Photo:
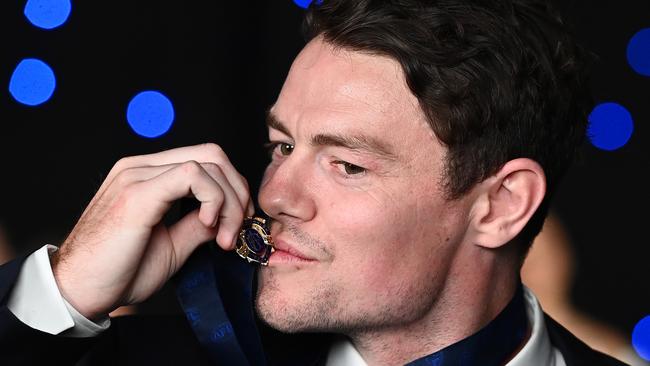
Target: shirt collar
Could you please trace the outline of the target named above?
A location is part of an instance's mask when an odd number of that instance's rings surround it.
[[[564,366],[564,361],[560,353],[552,347],[545,325],[543,312],[536,298],[530,290],[522,286],[522,291],[516,291],[523,300],[526,317],[532,329],[530,337],[524,346],[505,366],[555,365],[556,366]],[[351,366],[368,366],[350,341],[345,338],[334,343],[329,352],[326,366],[342,365]],[[436,365],[444,365],[444,363],[432,363]],[[459,342],[460,343],[474,336],[471,336]],[[495,318],[495,321],[502,315],[501,314]]]

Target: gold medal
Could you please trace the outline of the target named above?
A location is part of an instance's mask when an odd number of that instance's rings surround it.
[[[267,219],[256,217],[249,217],[245,219],[237,240],[236,249],[237,254],[250,263],[255,262],[267,266],[270,255],[275,251],[273,245],[272,238],[270,234],[270,229],[267,224]]]

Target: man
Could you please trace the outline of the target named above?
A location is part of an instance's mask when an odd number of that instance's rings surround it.
[[[220,249],[232,250],[243,219],[254,211],[247,184],[215,145],[193,146],[118,161],[60,249],[45,247],[23,261],[13,262],[2,269],[5,306],[0,321],[2,351],[13,360],[31,360],[40,356],[23,352],[25,341],[47,348],[47,356],[70,362],[105,363],[259,364],[397,365],[406,363],[440,365],[618,365],[616,361],[588,349],[543,314],[533,295],[520,286],[519,269],[529,245],[542,224],[550,196],[585,133],[587,102],[580,51],[541,1],[326,1],[309,9],[306,24],[312,38],[294,62],[276,103],[268,113],[271,160],[261,185],[258,205],[269,217],[276,251],[258,272],[254,303],[266,356],[259,357],[246,283],[233,285],[238,277],[206,287],[213,269],[219,279],[228,268],[223,250],[192,256],[178,291],[190,325],[176,320],[128,320],[108,326],[107,313],[119,306],[143,301],[174,275],[201,243],[215,239]],[[200,207],[167,228],[160,221],[174,202],[190,194],[200,202]],[[34,305],[47,292],[53,292],[55,311]],[[44,271],[42,287],[27,280]]]

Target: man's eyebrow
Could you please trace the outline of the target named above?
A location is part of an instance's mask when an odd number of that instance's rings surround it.
[[[269,109],[266,114],[266,121],[267,127],[277,130],[290,137],[292,137],[288,130],[288,128],[281,122],[279,120]]]
[[[398,160],[398,156],[394,153],[388,144],[372,137],[364,135],[352,135],[326,134],[318,134],[312,138],[311,143],[314,146],[335,146],[342,147],[353,150],[365,151],[385,160],[394,161]]]
[[[341,147],[353,150],[365,151],[385,160],[393,161],[398,160],[398,156],[394,153],[389,144],[372,137],[363,135],[353,135],[349,136],[337,134],[318,134],[313,137],[310,142],[312,146],[334,146]],[[266,122],[268,127],[279,131],[292,138],[286,126],[269,110],[266,115]]]

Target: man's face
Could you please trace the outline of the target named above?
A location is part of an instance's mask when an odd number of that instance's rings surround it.
[[[324,331],[349,332],[404,325],[422,318],[430,311],[445,283],[454,252],[462,240],[466,226],[467,208],[463,200],[446,201],[440,184],[445,150],[433,134],[414,96],[410,93],[399,65],[389,58],[336,49],[318,38],[308,44],[295,61],[269,118],[269,139],[278,143],[263,179],[259,197],[261,208],[273,218],[272,234],[278,250],[271,256],[269,266],[260,269],[257,305],[258,314],[273,327],[285,331]]]

